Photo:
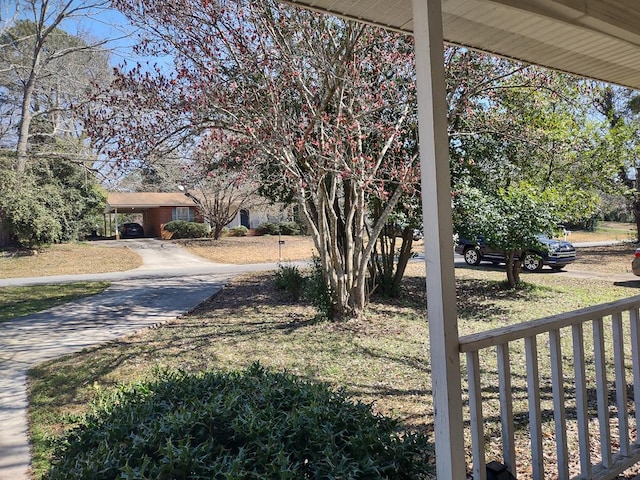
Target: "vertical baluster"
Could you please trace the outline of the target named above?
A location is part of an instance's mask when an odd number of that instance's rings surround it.
[[[497,360],[499,383],[500,406],[502,434],[503,456],[504,464],[508,467],[510,472],[517,478],[516,466],[515,443],[514,439],[515,433],[513,414],[513,409],[510,362],[509,351],[509,343],[497,345]]]
[[[540,394],[536,337],[526,337],[525,342],[528,395],[530,432],[531,440],[533,480],[544,480],[544,471],[542,441]]]
[[[629,455],[629,433],[628,422],[627,399],[627,387],[625,367],[624,340],[624,336],[622,322],[622,314],[619,312],[612,315],[615,374],[616,380],[616,394],[618,414],[618,422],[620,449],[621,455],[625,457]]]
[[[558,472],[558,478],[569,478],[569,462],[566,429],[566,419],[562,354],[560,338],[560,333],[557,329],[549,332],[551,365],[554,416],[556,443]]]
[[[640,439],[638,436],[638,428],[640,428],[640,317],[638,308],[634,308],[630,312],[631,342],[632,354],[633,382],[635,415],[636,417],[636,444],[640,444]]]
[[[467,352],[468,385],[469,393],[470,419],[472,442],[473,468],[473,479],[486,480],[485,442],[484,441],[484,428],[482,410],[482,394],[480,377],[479,358],[478,351]]]
[[[592,469],[590,457],[589,429],[587,408],[588,406],[585,368],[584,337],[582,324],[576,324],[572,326],[572,333],[574,360],[575,388],[576,388],[576,412],[578,424],[579,447],[580,451],[581,477],[587,479],[592,478]]]
[[[592,320],[594,351],[594,363],[596,378],[596,390],[600,435],[600,441],[603,466],[609,468],[612,463],[611,440],[609,410],[609,401],[608,396],[609,390],[607,382],[605,350],[604,343],[604,331],[602,318]]]

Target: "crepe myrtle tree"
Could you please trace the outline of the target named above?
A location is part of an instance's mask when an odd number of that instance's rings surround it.
[[[420,232],[422,228],[422,212],[419,188],[413,188],[413,194],[406,193],[402,198],[388,217],[387,222],[380,235],[373,251],[369,268],[372,288],[373,292],[388,297],[399,297],[401,293],[401,286],[403,277],[410,259],[414,257],[413,248],[413,243],[416,238],[416,232]],[[375,197],[369,204],[370,213],[373,221],[379,212],[383,211],[386,204]],[[419,186],[419,179],[416,177],[414,185]]]
[[[114,0],[114,5],[144,32],[137,52],[149,57],[157,54],[171,59],[173,66],[136,65],[117,69],[114,83],[95,95],[93,104],[85,112],[86,124],[97,148],[121,162],[192,148],[194,140],[215,131],[229,132],[242,147],[234,161],[258,171],[261,192],[276,200],[293,200],[307,225],[319,255],[323,276],[332,297],[335,318],[359,317],[368,301],[367,268],[375,243],[396,203],[413,183],[406,178],[413,175],[415,155],[405,152],[408,119],[415,117],[415,91],[412,37],[288,6],[272,0],[165,1],[145,0]],[[385,206],[372,225],[368,225],[367,199],[373,196],[384,200]]]
[[[189,190],[183,187],[183,191],[195,201],[201,213],[212,229],[213,239],[219,239],[224,228],[236,218],[241,209],[248,209],[266,201],[257,195],[258,186],[256,170],[249,165],[239,165],[233,160],[239,153],[232,150],[234,143],[232,135],[209,135],[201,141],[192,161],[184,166],[184,182]],[[219,134],[223,132],[212,132]]]
[[[528,250],[541,247],[536,235],[545,233],[550,234],[556,231],[559,219],[556,201],[559,197],[552,191],[541,192],[529,185],[521,183],[500,190],[496,193],[488,194],[472,187],[460,189],[454,193],[454,229],[459,236],[474,240],[482,239],[488,246],[505,251],[507,280],[509,288],[516,288],[520,282],[521,262]]]

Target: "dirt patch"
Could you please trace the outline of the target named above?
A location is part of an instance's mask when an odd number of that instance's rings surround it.
[[[576,261],[570,265],[566,267],[566,271],[591,271],[616,274],[632,273],[631,266],[637,244],[635,243],[624,243],[606,246],[586,247],[577,248]]]

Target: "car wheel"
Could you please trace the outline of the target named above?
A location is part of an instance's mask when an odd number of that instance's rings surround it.
[[[538,272],[543,268],[543,263],[541,257],[533,252],[527,252],[524,258],[522,263],[525,270],[529,272]]]
[[[478,249],[474,248],[467,248],[463,254],[465,262],[469,265],[476,266],[480,264],[481,258],[480,254]]]

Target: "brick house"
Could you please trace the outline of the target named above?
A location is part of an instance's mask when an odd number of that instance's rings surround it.
[[[138,214],[142,216],[142,224],[146,237],[161,237],[162,227],[167,223],[173,220],[195,221],[202,222],[203,219],[194,201],[189,197],[180,192],[110,192],[108,196],[104,213],[109,216],[110,224],[116,220],[111,214]],[[110,230],[115,232],[116,225],[112,225]]]
[[[116,229],[115,220],[118,214],[130,215],[135,214],[142,217],[142,226],[147,237],[161,237],[164,224],[176,220],[203,222],[203,217],[191,195],[186,195],[181,192],[109,192],[105,208],[105,231],[109,231],[114,235]],[[274,217],[273,213],[268,211],[264,208],[257,208],[250,217],[249,209],[241,209],[236,217],[228,226],[233,227],[241,225],[253,230],[261,223]],[[282,210],[278,210],[277,218],[282,217]]]

